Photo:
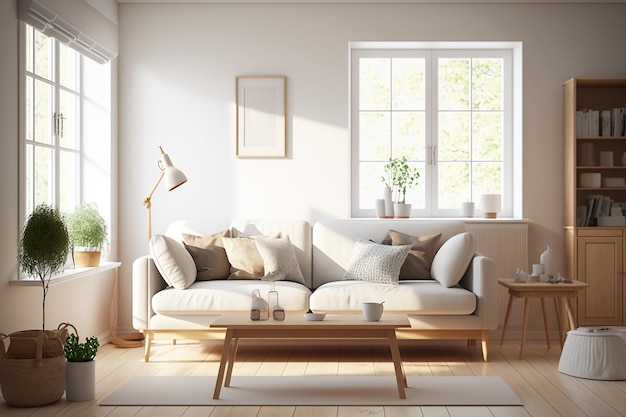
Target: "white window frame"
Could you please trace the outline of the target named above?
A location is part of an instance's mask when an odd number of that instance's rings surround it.
[[[498,217],[522,217],[521,193],[522,173],[522,133],[521,128],[522,104],[522,46],[521,42],[351,42],[350,47],[350,120],[351,152],[350,204],[352,217],[375,217],[374,201],[371,208],[359,208],[359,88],[358,59],[367,56],[389,57],[400,56],[423,57],[427,58],[426,89],[427,106],[426,111],[426,136],[427,146],[436,146],[437,119],[437,96],[431,91],[437,87],[432,80],[436,80],[437,57],[500,57],[504,59],[506,72],[504,90],[505,108],[503,153],[504,163],[502,198],[502,210],[498,213]],[[427,200],[436,198],[437,176],[436,165],[427,166],[419,181],[425,185]],[[460,217],[460,211],[456,209],[439,210],[429,207],[427,202],[426,210],[412,210],[412,217]],[[477,195],[473,196],[478,208],[475,216],[482,216]],[[380,181],[381,196],[383,186]]]
[[[87,202],[95,203],[109,226],[109,242],[115,242],[114,229],[112,225],[113,210],[113,189],[115,178],[113,157],[112,110],[112,75],[110,63],[98,63],[79,53],[77,68],[79,83],[77,89],[79,93],[76,117],[78,126],[76,130],[77,152],[75,187],[76,203]],[[18,224],[20,232],[29,214],[27,205],[26,160],[26,102],[26,23],[20,21],[19,32],[19,179]],[[50,175],[55,177],[55,184],[50,204],[59,207],[59,190],[58,186],[59,170],[58,164],[54,161]],[[42,145],[54,150],[54,160],[58,160],[60,147],[58,141],[49,145]],[[111,246],[108,253],[103,253],[103,260],[107,260],[114,251]],[[50,38],[54,43],[58,43],[58,39]],[[34,201],[35,206],[39,203]]]

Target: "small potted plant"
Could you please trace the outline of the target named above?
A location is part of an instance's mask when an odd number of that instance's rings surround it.
[[[99,346],[99,339],[95,336],[87,337],[83,343],[80,342],[78,333],[73,325],[66,323],[74,329],[74,333],[70,333],[67,338],[64,347],[64,352],[66,360],[66,399],[69,401],[90,401],[95,399],[95,359]]]
[[[393,196],[395,217],[400,218],[406,218],[410,217],[411,205],[406,203],[406,192],[418,185],[418,181],[420,177],[419,171],[415,168],[410,167],[406,157],[403,156],[398,158],[390,159],[388,163],[384,166],[384,174],[381,179],[387,187],[391,187]]]
[[[94,203],[83,203],[77,207],[75,211],[66,216],[66,220],[70,239],[72,245],[74,265],[77,267],[93,267],[99,265],[102,250],[108,243],[108,235],[106,222]]]

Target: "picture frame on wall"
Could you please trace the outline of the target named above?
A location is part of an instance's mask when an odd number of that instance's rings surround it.
[[[286,157],[286,126],[285,109],[286,95],[285,91],[286,81],[286,76],[236,76],[236,156],[242,158],[248,157],[255,158],[263,157],[268,158],[277,158]]]

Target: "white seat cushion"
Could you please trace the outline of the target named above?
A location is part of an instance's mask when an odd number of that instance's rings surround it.
[[[267,299],[267,293],[271,286],[271,282],[255,280],[214,280],[210,281],[197,281],[185,290],[170,288],[160,291],[152,297],[152,308],[157,314],[176,315],[196,315],[218,314],[229,312],[249,312],[251,307],[251,294],[254,289],[259,289],[263,298]],[[276,281],[276,288],[279,294],[279,304],[288,312],[306,312],[308,308],[308,299],[311,292],[306,286],[290,281]]]
[[[380,302],[385,301],[384,312],[418,315],[426,314],[447,315],[465,315],[472,314],[476,307],[476,296],[471,292],[458,286],[446,288],[434,280],[404,280],[393,286],[363,281],[336,281],[323,284],[315,290],[310,299],[310,306],[313,311],[332,313],[360,312],[362,302]]]

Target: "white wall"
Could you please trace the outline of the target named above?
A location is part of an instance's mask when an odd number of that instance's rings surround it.
[[[293,217],[314,220],[349,216],[348,41],[396,40],[401,41],[523,41],[524,76],[523,215],[535,221],[531,230],[530,261],[536,260],[547,243],[555,248],[555,262],[564,271],[562,229],[563,160],[562,155],[562,83],[571,77],[626,77],[626,55],[614,49],[626,40],[626,4],[583,5],[391,4],[190,4],[173,6],[162,4],[120,4],[120,193],[121,259],[124,263],[124,291],[128,291],[131,260],[147,252],[145,213],[141,201],[158,175],[156,147],[161,144],[177,166],[186,172],[190,183],[168,194],[161,187],[153,197],[153,232],[162,232],[173,219],[189,217]],[[234,77],[238,75],[286,75],[287,81],[288,159],[237,159],[234,155]],[[130,312],[121,310],[122,325],[129,325]],[[125,295],[121,306],[128,306],[129,295]]]

